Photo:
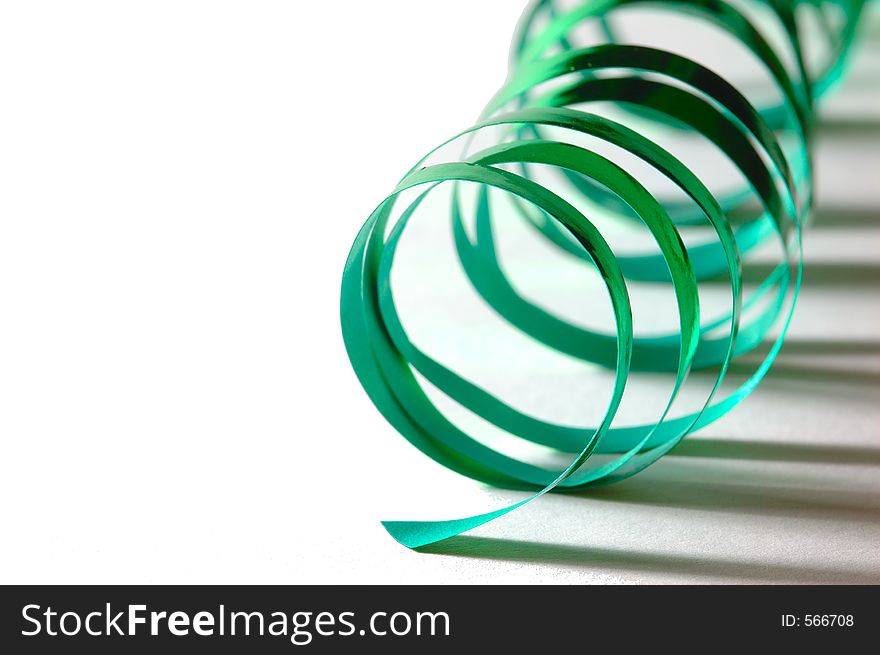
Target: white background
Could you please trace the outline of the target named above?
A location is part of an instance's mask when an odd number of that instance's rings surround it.
[[[508,0],[339,2],[6,2],[0,10],[0,541],[0,583],[226,583],[648,581],[879,581],[880,496],[877,392],[878,366],[878,130],[854,138],[848,131],[820,143],[820,190],[834,211],[823,213],[807,244],[808,257],[831,263],[832,279],[809,276],[794,331],[807,345],[820,340],[851,345],[823,350],[797,349],[752,399],[702,438],[768,443],[712,458],[698,451],[663,462],[637,479],[592,497],[551,497],[484,529],[453,554],[413,554],[387,537],[378,520],[430,516],[392,514],[390,509],[423,502],[438,516],[461,516],[519,497],[459,479],[415,451],[375,411],[349,368],[338,325],[338,288],[347,251],[361,222],[407,168],[428,149],[468,125],[506,73],[507,48],[521,5]],[[871,117],[880,97],[863,85],[839,111]],[[877,74],[877,51],[859,65]]]

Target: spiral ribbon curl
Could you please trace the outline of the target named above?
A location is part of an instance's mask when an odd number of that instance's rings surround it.
[[[736,0],[589,0],[562,8],[558,1],[537,0],[524,12],[512,49],[509,77],[474,125],[422,158],[369,217],[353,243],[343,274],[341,312],[344,341],[356,375],[378,409],[403,436],[431,458],[454,471],[492,485],[534,491],[527,499],[486,514],[448,521],[392,521],[382,523],[394,538],[411,549],[437,542],[495,519],[550,491],[579,490],[628,478],[655,462],[687,435],[730,412],[760,383],[779,352],[794,309],[802,277],[801,233],[812,208],[811,138],[816,101],[840,79],[865,0],[753,0],[752,5]],[[514,408],[429,356],[410,341],[395,306],[390,279],[395,252],[405,227],[427,195],[444,182],[453,185],[449,214],[457,255],[474,289],[502,318],[526,334],[558,352],[615,370],[613,392],[603,420],[594,428],[574,428],[539,420]],[[616,334],[578,327],[519,296],[500,266],[494,241],[490,189],[510,195],[523,218],[561,250],[596,268],[611,300]],[[774,81],[780,101],[757,107],[743,92],[704,65],[670,51],[618,43],[611,21],[616,9],[659,5],[712,23],[747,47]],[[719,148],[744,177],[744,189],[713,195],[698,173],[629,124],[646,119],[695,133]],[[496,451],[455,426],[427,397],[413,371],[462,406],[514,437],[574,455],[564,471],[552,471]],[[649,231],[659,250],[648,254],[615,254],[600,230],[581,210],[532,174],[540,166],[556,168],[562,183],[624,221],[639,221]],[[613,424],[630,372],[634,371],[674,371],[674,385],[664,411],[655,423],[621,427]],[[635,336],[627,280],[671,285],[678,311],[678,332],[658,336]],[[622,149],[651,166],[685,195],[687,202],[658,198],[613,159],[552,133],[586,135]],[[780,244],[781,261],[754,290],[743,291],[741,256],[773,238]],[[761,344],[773,326],[782,324],[777,336],[755,373],[730,394],[718,393],[731,361]],[[717,378],[700,409],[682,416],[671,416],[671,408],[692,369],[717,369]],[[731,304],[725,316],[701,318],[698,282],[721,275],[729,279]],[[826,44],[823,58],[808,65],[797,15],[812,11]],[[571,35],[580,25],[597,22],[610,43],[574,48]],[[460,184],[477,184],[474,238],[467,233]],[[695,224],[711,225],[715,240],[685,247],[680,231]],[[453,142],[464,142],[464,154],[456,161],[427,164],[433,155]],[[755,5],[772,18],[782,36],[774,42],[761,30]],[[624,119],[614,120],[590,111],[591,103],[612,103],[624,111]],[[490,145],[471,152],[476,135],[491,130],[501,135]],[[418,190],[406,207],[395,208],[405,191]],[[733,220],[756,201],[757,209],[748,220]],[[587,460],[599,453],[613,456],[592,467]]]

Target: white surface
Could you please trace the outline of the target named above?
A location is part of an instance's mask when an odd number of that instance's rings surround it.
[[[293,2],[7,3],[0,10],[0,394],[0,434],[2,438],[0,581],[120,583],[543,582],[880,582],[880,412],[878,408],[880,289],[880,129],[826,131],[819,148],[820,218],[807,238],[807,281],[788,348],[766,382],[742,407],[637,479],[585,497],[548,497],[457,542],[451,555],[416,554],[394,544],[377,522],[383,518],[429,518],[399,511],[425,501],[435,516],[461,516],[518,497],[453,476],[420,454],[389,428],[362,391],[348,365],[338,326],[338,286],[348,246],[368,212],[417,157],[470,122],[505,74],[507,47],[520,6],[504,1],[291,3]],[[879,121],[877,83],[877,51],[871,52],[847,97],[865,99],[858,116]],[[851,112],[844,97],[835,112]]]

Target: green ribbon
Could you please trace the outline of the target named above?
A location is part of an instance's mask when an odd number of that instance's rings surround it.
[[[592,0],[561,11],[552,0],[537,0],[525,11],[513,43],[509,79],[490,101],[477,124],[444,143],[420,160],[369,217],[352,245],[342,279],[341,317],[344,340],[352,366],[369,397],[392,426],[421,451],[449,469],[488,484],[534,492],[527,499],[486,514],[447,521],[389,521],[382,524],[402,544],[413,549],[445,539],[493,520],[548,492],[580,490],[625,479],[657,461],[687,435],[729,413],[760,383],[778,354],[793,313],[802,278],[801,232],[812,209],[811,137],[815,102],[841,78],[865,0],[763,0],[784,36],[793,64],[787,65],[750,11],[721,0]],[[505,321],[549,348],[615,371],[612,395],[602,421],[594,427],[578,428],[542,421],[517,410],[414,346],[397,313],[390,282],[395,255],[402,233],[427,196],[441,184],[453,185],[449,213],[457,255],[474,289]],[[494,192],[512,197],[519,216],[563,252],[596,269],[610,298],[617,330],[612,334],[573,325],[523,298],[504,275],[495,246]],[[770,106],[755,107],[743,92],[709,69],[683,56],[653,48],[615,43],[614,10],[645,4],[700,17],[735,36],[764,66],[783,100]],[[683,162],[632,126],[589,112],[589,105],[612,102],[638,125],[651,120],[667,129],[693,132],[717,147],[744,177],[745,186],[717,198]],[[511,457],[483,444],[451,423],[427,396],[416,378],[416,372],[447,396],[511,436],[572,455],[570,463],[561,473]],[[616,255],[595,224],[559,192],[534,179],[534,168],[551,166],[560,173],[559,182],[623,221],[640,222],[652,236],[658,250],[641,254]],[[624,428],[613,424],[631,371],[675,372],[674,385],[658,421]],[[678,332],[648,338],[634,335],[627,280],[672,285],[679,318]],[[687,196],[688,202],[655,197],[635,177],[609,158],[557,136],[561,132],[595,138],[622,149],[656,169]],[[750,293],[743,290],[741,256],[771,238],[778,241],[782,255],[778,264]],[[715,381],[699,411],[675,417],[670,410],[693,369],[718,369]],[[779,334],[753,374],[730,394],[719,393],[732,359],[755,349],[781,323]],[[796,15],[812,11],[827,43],[827,57],[811,68],[806,65]],[[698,283],[721,275],[730,284],[730,310],[718,316],[701,316]],[[594,20],[610,43],[586,48],[572,47],[572,30]],[[699,224],[712,226],[714,240],[685,247],[680,230]],[[433,156],[453,144],[463,147],[459,160],[430,165]],[[459,187],[463,183],[477,186],[475,207],[466,208]],[[476,135],[495,133],[495,144],[472,152]],[[415,189],[416,198],[400,208],[400,194]],[[467,218],[475,222],[474,238],[464,229]]]

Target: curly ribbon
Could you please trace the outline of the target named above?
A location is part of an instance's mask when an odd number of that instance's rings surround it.
[[[488,484],[535,492],[524,500],[488,513],[447,521],[389,521],[382,524],[402,545],[415,548],[446,539],[506,514],[548,492],[580,490],[625,479],[657,461],[687,435],[729,413],[760,383],[779,352],[794,309],[802,277],[801,232],[812,209],[811,135],[815,102],[841,78],[864,0],[591,0],[564,7],[552,0],[537,0],[525,11],[513,43],[509,77],[474,125],[419,160],[369,217],[355,239],[342,276],[341,317],[345,345],[358,379],[380,412],[412,444],[445,467]],[[427,355],[410,341],[396,310],[390,279],[395,252],[405,227],[426,196],[442,183],[453,184],[449,213],[458,258],[475,291],[507,322],[553,350],[615,370],[613,393],[603,419],[595,428],[575,428],[546,422],[522,413]],[[615,335],[580,327],[547,312],[519,295],[501,269],[495,246],[490,190],[513,197],[520,216],[560,249],[596,269],[608,291],[616,326]],[[775,84],[781,101],[757,108],[743,92],[705,66],[670,51],[619,43],[612,22],[616,10],[645,5],[699,17],[733,36],[755,56]],[[649,120],[700,135],[721,150],[744,177],[744,188],[714,196],[698,174],[632,126],[588,111],[596,102],[615,103],[635,124]],[[456,402],[514,437],[574,455],[561,474],[498,452],[454,426],[428,398],[413,371]],[[596,225],[557,189],[535,179],[534,168],[542,165],[556,168],[562,183],[624,221],[638,221],[649,230],[659,252],[616,255]],[[613,425],[630,372],[674,371],[674,385],[664,411],[655,423],[622,427]],[[627,280],[672,285],[679,318],[678,332],[650,337],[635,336]],[[558,134],[588,135],[624,150],[654,168],[687,196],[688,202],[657,198],[619,164]],[[765,241],[776,239],[783,254],[777,266],[750,293],[743,290],[741,256]],[[782,327],[761,364],[743,384],[723,398],[719,390],[732,359],[758,347],[776,324]],[[672,417],[671,408],[692,369],[717,368],[717,379],[699,411]],[[704,319],[700,312],[698,282],[721,275],[729,281],[732,302],[726,315]],[[810,11],[827,46],[821,61],[807,63],[798,15]],[[573,30],[590,21],[599,25],[609,43],[588,47],[572,47]],[[716,239],[685,247],[680,230],[709,222]],[[464,143],[464,152],[457,161],[429,164],[431,157],[454,142]],[[478,185],[472,215],[465,209],[459,185]],[[494,144],[471,153],[476,136],[493,129]],[[395,214],[401,193],[417,188],[417,196]],[[777,24],[776,43],[761,28],[769,19]],[[475,238],[465,230],[465,215],[475,220]],[[612,456],[593,466],[589,461],[597,452]],[[749,219],[734,221],[756,203]]]

